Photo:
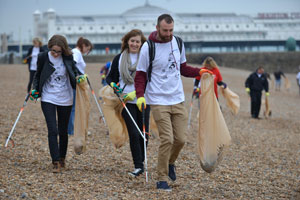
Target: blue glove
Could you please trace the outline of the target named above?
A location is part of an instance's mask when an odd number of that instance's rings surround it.
[[[117,94],[121,94],[122,93],[122,89],[120,88],[119,87],[116,83],[112,82],[111,81],[110,85]]]
[[[227,84],[223,82],[223,84],[222,84],[224,89],[228,88],[227,87]]]
[[[32,101],[38,99],[39,95],[39,92],[37,90],[33,89],[31,91],[30,98]]]

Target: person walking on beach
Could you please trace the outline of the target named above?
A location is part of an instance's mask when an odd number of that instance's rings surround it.
[[[102,80],[101,79],[102,86],[106,86],[107,84],[106,80],[106,76],[107,76],[111,66],[111,62],[109,61],[103,66],[102,67],[100,71],[101,78]]]
[[[299,67],[299,71],[296,77],[297,84],[299,88],[299,96],[300,94],[300,65]]]
[[[278,70],[274,72],[275,82],[275,89],[276,91],[280,91],[281,87],[281,77],[282,75],[285,79],[285,77],[284,73],[280,70],[280,67],[278,67]]]
[[[245,82],[246,92],[250,95],[251,101],[251,117],[257,119],[259,119],[259,115],[261,104],[262,89],[263,90],[265,90],[266,94],[264,95],[269,96],[269,87],[267,78],[264,73],[264,68],[261,66],[259,66],[256,71],[249,75]]]
[[[58,173],[63,168],[65,168],[65,161],[68,144],[68,134],[67,132],[68,124],[73,102],[73,90],[76,86],[76,76],[80,74],[74,63],[71,49],[69,47],[65,37],[61,35],[53,35],[48,42],[48,51],[39,54],[37,64],[37,71],[33,81],[33,88],[31,92],[31,98],[37,99],[37,98],[41,97],[41,106],[43,114],[44,114],[48,130],[48,140],[51,158],[52,158],[53,169],[53,173]]]
[[[208,56],[210,57],[205,58],[205,59],[202,65],[204,66],[200,69],[205,69],[209,70],[213,73],[214,79],[214,90],[217,100],[218,98],[218,88],[217,86],[223,87],[224,89],[228,86],[227,85],[224,81],[223,83],[223,79],[217,65],[215,61],[212,57]],[[201,93],[200,90],[201,84],[199,79],[198,81],[197,77],[194,82],[194,93]]]
[[[173,36],[174,25],[174,21],[171,15],[167,14],[163,14],[158,17],[157,21],[156,30],[150,34],[148,41],[143,44],[140,54],[134,83],[136,91],[138,109],[142,111],[142,104],[146,109],[150,104],[154,119],[159,131],[160,143],[158,154],[157,175],[157,179],[156,188],[165,191],[172,191],[167,181],[170,177],[171,181],[176,181],[175,163],[185,143],[188,117],[184,104],[185,99],[181,77],[182,76],[194,78],[201,75],[205,72],[212,74],[209,70],[191,67],[186,64],[185,50],[183,42],[180,38]],[[154,60],[150,59],[149,50],[151,43],[154,51],[150,52]]]
[[[147,40],[141,31],[137,29],[133,29],[125,35],[122,39],[121,53],[116,56],[113,60],[112,64],[111,69],[106,79],[107,82],[114,90],[123,92],[125,94],[124,99],[127,108],[141,131],[143,131],[142,126],[143,128],[142,114],[136,105],[136,92],[134,84],[134,78],[136,73],[136,69],[140,55],[140,51],[142,44]],[[144,141],[129,115],[123,108],[122,115],[126,124],[129,136],[130,148],[134,165],[134,170],[128,174],[133,177],[137,177],[144,172],[144,162],[145,158],[144,151]],[[145,110],[145,127],[147,133],[149,130],[149,121],[150,107],[148,106]],[[149,138],[146,133],[147,144]],[[119,83],[119,86],[116,84]]]
[[[32,42],[33,42],[33,46],[29,48],[29,49],[25,58],[26,61],[28,65],[29,75],[29,81],[27,87],[27,93],[29,93],[30,92],[33,80],[35,74],[37,69],[37,62],[38,54],[44,51],[41,40],[38,38],[34,38]]]
[[[93,48],[93,46],[91,42],[88,39],[81,37],[77,40],[77,42],[76,46],[73,50],[72,48],[73,58],[76,63],[76,66],[79,71],[81,74],[85,74],[86,63],[85,62],[83,58],[83,55],[86,55],[90,53]],[[73,104],[69,121],[68,128],[68,134],[70,135],[74,135],[74,129],[75,111],[76,95],[76,91],[77,90],[73,89]]]

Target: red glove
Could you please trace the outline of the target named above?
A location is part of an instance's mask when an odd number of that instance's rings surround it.
[[[208,73],[212,75],[213,75],[213,72],[209,71],[211,70],[204,69],[200,69],[199,73],[201,77],[203,73]]]

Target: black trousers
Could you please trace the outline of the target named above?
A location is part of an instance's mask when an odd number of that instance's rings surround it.
[[[251,102],[251,115],[252,117],[257,118],[259,115],[261,104],[261,100],[262,92],[260,91],[251,90],[250,92]]]
[[[32,84],[34,76],[36,72],[37,71],[30,70],[29,76],[29,80],[27,88],[27,93],[29,93],[31,89]]]
[[[72,107],[73,106],[60,106],[45,102],[41,102],[41,105],[43,113],[44,114],[47,125],[48,131],[48,140],[51,158],[52,158],[52,162],[61,160],[60,159],[60,158],[64,158],[66,157],[68,142],[68,135],[67,131],[69,119]],[[57,115],[57,121],[56,118],[56,113]],[[59,137],[59,143],[58,140],[58,135]]]
[[[123,117],[125,121],[128,131],[130,143],[130,147],[133,160],[135,168],[142,168],[142,170],[144,166],[143,163],[145,158],[144,155],[144,139],[141,137],[139,132],[125,109],[123,109],[122,114]],[[126,106],[141,131],[142,133],[143,131],[142,112],[139,111],[138,107],[134,104],[127,103]],[[149,125],[150,107],[148,104],[145,111],[145,130],[147,134],[149,131]],[[146,134],[147,141],[146,145],[147,147],[148,141],[148,135]]]

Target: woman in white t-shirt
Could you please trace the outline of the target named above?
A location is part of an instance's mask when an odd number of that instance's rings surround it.
[[[121,54],[118,54],[113,60],[110,71],[106,79],[107,83],[117,92],[127,94],[123,101],[126,101],[126,106],[136,123],[142,132],[143,121],[142,123],[142,114],[136,105],[136,97],[134,83],[134,79],[140,51],[142,45],[146,40],[141,30],[133,29],[125,35],[122,39]],[[130,147],[135,169],[128,174],[134,177],[138,176],[144,172],[144,141],[136,127],[133,123],[132,120],[124,108],[123,108],[122,115],[126,124],[129,136],[130,142]],[[146,132],[148,132],[149,126],[149,116],[150,108],[148,105],[145,111],[145,126]],[[148,135],[146,135],[147,141],[148,143]],[[116,83],[120,84],[118,87]]]
[[[86,55],[92,50],[93,46],[91,42],[89,40],[82,37],[80,37],[77,42],[76,46],[73,50],[72,48],[73,55],[73,58],[76,63],[76,66],[79,71],[81,74],[85,74],[86,63],[85,62],[83,58],[83,55]],[[75,110],[75,103],[76,91],[74,88],[73,93],[73,104],[71,113],[68,126],[68,133],[69,135],[73,135],[74,133],[74,128]]]
[[[39,38],[34,38],[32,42],[33,42],[33,46],[29,48],[28,52],[24,60],[26,61],[28,65],[29,75],[29,80],[27,88],[27,92],[29,93],[31,89],[32,82],[36,71],[37,69],[37,61],[38,55],[39,53],[44,51],[43,46],[42,48],[42,43]]]
[[[39,54],[37,64],[37,70],[33,82],[33,88],[31,92],[31,98],[37,99],[37,98],[41,97],[41,107],[47,124],[48,132],[48,142],[53,165],[53,173],[58,173],[61,169],[65,167],[65,161],[68,143],[68,137],[67,128],[73,102],[73,90],[76,86],[76,79],[75,77],[79,75],[78,69],[77,69],[73,60],[72,52],[64,36],[58,35],[53,35],[48,43],[48,49],[51,50]]]

